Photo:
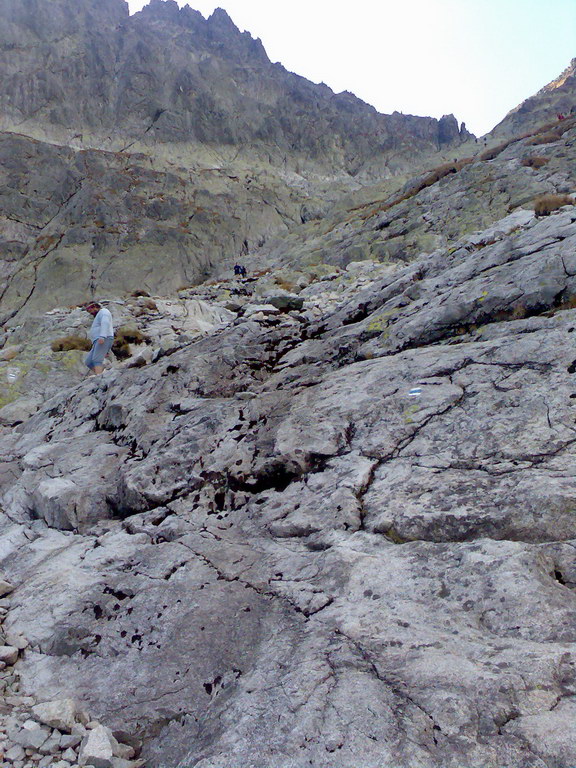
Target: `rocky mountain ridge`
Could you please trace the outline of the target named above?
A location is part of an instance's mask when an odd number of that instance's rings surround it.
[[[399,115],[381,115],[351,94],[334,94],[326,85],[316,85],[270,62],[260,41],[240,32],[221,8],[206,20],[188,6],[180,9],[174,0],[154,0],[140,12],[130,17],[125,0],[107,0],[104,5],[90,0],[59,0],[49,3],[26,0],[1,0],[0,13],[4,30],[0,47],[0,100],[1,128],[68,144],[115,150],[165,145],[172,159],[180,154],[217,158],[222,152],[228,162],[240,153],[264,163],[308,173],[322,171],[331,175],[382,176],[409,165],[414,156],[456,144],[470,136],[451,115],[439,120]]]

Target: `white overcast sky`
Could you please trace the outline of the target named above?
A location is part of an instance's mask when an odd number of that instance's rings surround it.
[[[348,90],[386,114],[395,111],[437,117],[453,112],[477,136],[487,132],[511,109],[559,75],[576,55],[576,0],[348,0],[291,0],[285,3],[278,0],[179,0],[180,5],[188,4],[207,17],[218,7],[224,7],[238,27],[261,39],[271,60],[315,82],[324,82],[336,92]],[[131,12],[137,12],[147,0],[128,0]]]

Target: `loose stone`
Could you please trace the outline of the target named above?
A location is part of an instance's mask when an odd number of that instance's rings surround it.
[[[13,646],[3,645],[0,648],[0,661],[4,662],[7,665],[12,665],[16,662],[18,658],[19,652],[18,648]]]

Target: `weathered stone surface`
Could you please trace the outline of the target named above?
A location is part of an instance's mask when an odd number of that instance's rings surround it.
[[[34,716],[41,722],[53,728],[56,728],[67,733],[71,732],[77,720],[81,718],[81,714],[75,701],[69,697],[63,699],[55,700],[36,705],[32,709]]]
[[[258,314],[267,315],[273,315],[278,314],[279,310],[276,306],[271,303],[270,304],[256,304],[252,305],[245,309],[244,314],[248,317]]]
[[[279,295],[267,296],[267,302],[279,309],[284,311],[295,310],[300,310],[304,307],[305,298],[289,294],[281,294]]]
[[[24,726],[21,730],[14,730],[9,733],[9,737],[12,742],[18,744],[26,749],[38,749],[46,742],[50,735],[49,729],[39,727],[35,722],[28,727]]]
[[[25,756],[25,750],[19,745],[14,745],[7,750],[4,756],[7,760],[15,762],[19,760],[24,760]]]
[[[17,402],[8,404],[0,408],[0,425],[9,426],[14,426],[25,421],[39,409],[41,402],[37,397],[29,397],[27,398],[19,398]]]
[[[575,310],[570,307],[576,222],[570,209],[538,222],[526,216],[462,240],[453,252],[439,252],[403,268],[365,265],[317,283],[313,300],[324,315],[320,320],[263,326],[246,317],[147,366],[87,381],[48,402],[7,444],[13,463],[4,507],[2,568],[19,586],[19,601],[9,612],[10,629],[26,629],[30,644],[21,671],[24,688],[47,698],[63,686],[113,729],[143,723],[144,757],[149,764],[238,768],[238,759],[261,768],[314,764],[348,768],[362,755],[362,767],[399,766],[525,765],[527,752],[536,765],[552,761],[565,768],[576,758],[570,702],[574,695],[575,585],[573,377]],[[105,484],[106,503],[80,533],[63,532],[31,520],[28,494],[49,480],[79,478],[98,446],[110,446],[108,480],[86,480],[85,493],[94,494]],[[515,310],[520,285],[525,310]]]

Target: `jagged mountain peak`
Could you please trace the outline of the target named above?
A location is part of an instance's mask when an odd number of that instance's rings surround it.
[[[79,133],[94,146],[118,149],[138,142],[146,147],[159,142],[211,146],[219,149],[233,147],[268,158],[268,162],[295,167],[300,161],[356,176],[361,168],[376,175],[390,173],[385,170],[389,154],[410,164],[413,157],[436,150],[441,144],[461,141],[466,135],[445,131],[431,118],[392,120],[350,94],[336,96],[326,89],[271,64],[260,40],[253,39],[249,32],[240,32],[225,10],[218,8],[208,19],[189,7],[180,8],[174,0],[154,0],[131,18],[123,0],[81,0],[69,14],[71,0],[57,0],[51,26],[70,41],[65,46],[56,34],[49,55],[55,64],[45,71],[34,50],[37,20],[28,1],[28,13],[15,12],[20,0],[1,0],[5,17],[14,19],[9,45],[0,40],[0,127],[65,142]],[[31,48],[32,55],[17,65],[11,53],[13,44]],[[69,19],[60,24],[59,15]]]
[[[540,93],[552,91],[565,85],[567,81],[576,77],[576,56],[560,75],[541,89]]]
[[[230,16],[224,8],[218,6],[209,17],[209,21],[222,27],[224,27],[230,30],[237,31],[238,29]]]

